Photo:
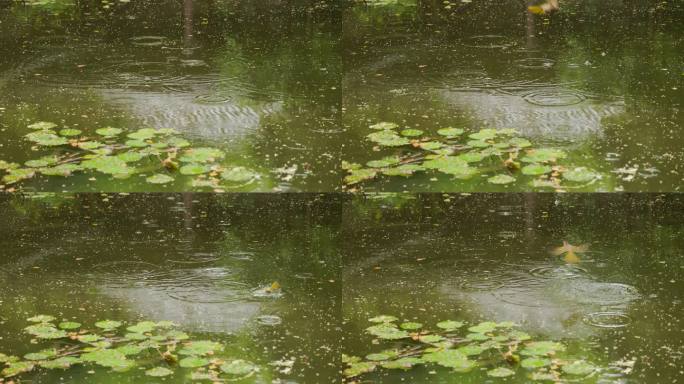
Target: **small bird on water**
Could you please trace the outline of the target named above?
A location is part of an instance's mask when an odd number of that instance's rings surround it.
[[[571,264],[576,264],[581,261],[577,253],[583,253],[588,251],[589,244],[573,245],[564,240],[562,246],[552,249],[551,252],[552,255],[557,256],[564,255],[564,262]]]

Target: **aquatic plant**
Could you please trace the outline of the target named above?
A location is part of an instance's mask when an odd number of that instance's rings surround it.
[[[419,366],[439,366],[452,369],[455,373],[463,373],[478,369],[486,369],[486,374],[491,377],[504,377],[516,375],[521,371],[525,372],[530,379],[537,381],[558,381],[562,379],[585,377],[601,371],[598,366],[584,359],[567,356],[565,345],[555,341],[533,340],[532,336],[516,328],[513,322],[482,322],[468,327],[464,321],[446,320],[436,323],[434,328],[430,329],[423,324],[415,322],[399,322],[398,317],[387,315],[379,315],[368,320],[374,324],[366,328],[366,332],[375,337],[374,344],[390,344],[380,351],[369,354],[364,357],[343,355],[343,362],[346,366],[344,376],[348,382],[355,381],[358,376],[382,369],[398,369],[407,370]]]
[[[426,136],[423,131],[415,129],[406,129],[399,131],[397,123],[382,122],[369,126],[374,131],[365,137],[370,141],[376,143],[378,148],[398,148],[398,153],[368,162],[364,165],[342,161],[342,168],[348,173],[343,182],[348,186],[355,185],[382,175],[410,177],[418,172],[430,172],[435,171],[452,176],[457,179],[467,179],[481,173],[493,174],[486,180],[492,184],[508,184],[516,182],[518,178],[531,177],[531,186],[552,188],[559,190],[582,187],[594,182],[601,177],[597,172],[585,167],[576,167],[560,164],[569,155],[562,150],[554,148],[536,148],[531,141],[519,136],[517,131],[510,129],[484,129],[467,135],[463,129],[449,127],[438,130],[436,136]]]
[[[81,130],[68,128],[57,130],[58,125],[50,122],[37,122],[27,126],[33,131],[25,135],[26,140],[34,143],[34,149],[43,152],[41,156],[26,162],[22,165],[0,160],[0,172],[4,172],[2,183],[9,185],[33,178],[39,175],[67,177],[77,172],[94,171],[122,179],[127,178],[135,174],[144,174],[146,182],[153,184],[166,184],[175,181],[178,175],[194,176],[193,186],[215,188],[240,186],[251,182],[261,177],[255,171],[239,166],[226,166],[220,163],[225,157],[225,153],[220,149],[209,147],[193,148],[190,142],[182,137],[174,129],[159,129],[145,128],[130,132],[118,128],[108,127],[97,129],[94,135],[85,135]]]
[[[175,324],[169,321],[152,322],[146,321],[126,325],[123,321],[107,320],[96,321],[90,328],[76,321],[57,322],[55,317],[48,315],[38,315],[27,319],[31,324],[24,328],[25,332],[34,338],[32,344],[40,345],[40,350],[26,354],[22,358],[0,353],[0,379],[14,377],[32,371],[43,369],[67,369],[76,365],[92,365],[111,369],[115,371],[125,371],[135,367],[144,367],[146,375],[156,377],[174,375],[181,369],[192,369],[189,375],[192,380],[209,380],[214,382],[235,381],[255,375],[260,370],[256,364],[242,359],[233,359],[220,355],[225,347],[222,343],[209,340],[193,340],[190,335],[177,329]]]

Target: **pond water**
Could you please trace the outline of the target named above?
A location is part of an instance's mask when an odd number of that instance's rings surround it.
[[[241,2],[160,1],[148,2],[54,1],[22,3],[4,2],[0,9],[0,54],[0,159],[20,163],[36,157],[22,136],[29,132],[27,125],[37,121],[53,122],[61,128],[82,130],[82,135],[93,135],[96,128],[111,126],[127,130],[142,128],[172,128],[197,145],[217,147],[227,152],[225,163],[252,168],[261,174],[261,182],[233,189],[239,191],[304,190],[329,191],[339,184],[339,175],[331,173],[339,161],[339,102],[341,62],[338,49],[340,20],[333,5],[314,1],[281,4],[277,1]],[[26,183],[25,190],[60,191],[182,191],[193,189],[186,177],[165,186],[149,184],[136,176],[123,180],[101,175],[93,181],[91,175],[76,174],[69,178],[35,178]]]
[[[175,129],[195,146],[213,146],[225,152],[224,165],[245,167],[259,174],[257,182],[230,186],[193,183],[192,177],[178,176],[162,185],[145,181],[150,172],[144,165],[124,179],[91,171],[75,172],[69,177],[37,175],[18,184],[25,191],[176,191],[226,189],[233,191],[339,191],[343,189],[342,161],[361,163],[403,151],[390,149],[376,151],[366,137],[370,125],[386,121],[433,136],[438,129],[451,126],[471,133],[483,128],[513,128],[537,147],[558,147],[567,153],[564,165],[592,169],[593,182],[567,187],[579,191],[679,191],[682,180],[682,101],[684,97],[681,56],[684,41],[681,4],[631,0],[616,5],[594,0],[569,1],[557,13],[547,17],[529,13],[522,2],[481,0],[460,3],[416,0],[323,1],[319,0],[230,2],[166,1],[100,1],[32,0],[25,2],[2,2],[0,15],[0,160],[19,164],[60,151],[49,147],[34,152],[25,137],[33,123],[44,121],[57,124],[57,130],[79,130],[77,137],[93,138],[95,129],[110,126],[129,132],[143,127]],[[531,177],[520,177],[506,185],[486,182],[496,169],[484,168],[466,180],[429,170],[407,178],[382,176],[361,184],[367,191],[504,191],[548,190],[549,185],[530,186]]]
[[[250,382],[321,383],[340,382],[342,353],[363,357],[395,343],[381,340],[377,346],[363,329],[371,325],[367,319],[383,314],[432,326],[440,320],[515,322],[518,328],[536,339],[562,341],[572,353],[602,368],[597,374],[581,382],[616,383],[648,383],[675,382],[682,375],[680,363],[684,345],[681,317],[684,222],[680,214],[684,201],[680,195],[580,194],[374,195],[351,197],[342,195],[86,194],[4,196],[0,202],[0,247],[0,353],[20,356],[44,347],[44,341],[35,345],[23,330],[27,318],[41,313],[90,325],[99,320],[114,319],[129,322],[170,320],[195,337],[224,342],[227,354],[257,363],[262,372]],[[36,383],[69,382],[157,382],[145,376],[145,362],[123,374],[90,365],[63,370],[36,370],[22,378]],[[363,382],[483,382],[487,377],[480,367],[465,375],[434,365],[404,371],[379,369],[358,379]],[[550,255],[549,251],[565,241],[578,247],[575,257]],[[166,381],[186,383],[189,370],[180,369]],[[523,368],[509,382],[528,382]],[[282,287],[277,292],[267,290],[275,281]]]
[[[368,126],[381,121],[393,122],[404,128],[420,130],[434,137],[439,128],[456,127],[471,132],[482,128],[515,129],[537,146],[550,146],[565,149],[572,164],[593,169],[601,174],[601,180],[577,190],[672,191],[681,187],[683,78],[680,70],[684,38],[681,20],[683,8],[680,3],[661,3],[662,8],[649,1],[626,1],[619,4],[588,0],[562,2],[560,11],[552,15],[540,16],[527,11],[524,1],[433,1],[391,0],[369,2],[346,11],[344,17],[344,124],[354,145],[348,145],[344,160],[362,163],[400,152],[391,148],[376,152],[364,136],[371,132]],[[532,189],[524,178],[505,186],[490,184],[481,174],[466,181],[428,171],[409,177],[380,177],[364,185],[366,190],[389,191],[487,191]]]
[[[418,322],[433,330],[437,322],[448,319],[477,324],[482,321],[514,322],[533,337],[564,342],[573,354],[604,367],[602,371],[578,382],[615,383],[648,383],[677,382],[682,376],[681,357],[684,352],[684,333],[681,320],[684,264],[682,260],[684,222],[678,212],[684,202],[680,196],[620,195],[477,194],[472,196],[426,194],[405,196],[397,195],[354,200],[344,212],[343,318],[345,333],[345,353],[360,357],[399,346],[401,340],[382,341],[377,346],[363,329],[373,325],[368,319],[380,315],[397,316],[400,322]],[[360,382],[463,383],[500,382],[485,373],[496,364],[484,362],[483,369],[477,368],[464,375],[436,365],[418,366],[406,371],[379,368],[360,377]],[[586,252],[576,254],[577,259],[550,255],[550,250],[563,244],[564,240],[574,245],[587,244]],[[507,382],[529,383],[528,372],[523,368]],[[634,362],[632,373],[624,374],[625,362]]]
[[[31,197],[5,197],[0,203],[3,220],[0,224],[2,255],[0,259],[0,352],[20,356],[38,349],[23,330],[29,317],[44,314],[82,323],[91,328],[95,321],[108,319],[126,322],[172,320],[184,331],[197,338],[224,342],[227,357],[246,359],[260,366],[262,374],[250,382],[269,383],[279,378],[288,383],[338,382],[340,283],[339,276],[340,252],[336,243],[339,224],[340,201],[335,197],[257,195],[147,195],[113,196],[86,194]],[[123,383],[157,382],[136,367],[125,373],[112,373],[108,368],[76,367],[65,370],[37,370],[23,379],[36,383],[69,382]],[[189,369],[166,378],[166,382],[188,382]],[[274,282],[281,284],[280,292],[269,293],[264,289]]]

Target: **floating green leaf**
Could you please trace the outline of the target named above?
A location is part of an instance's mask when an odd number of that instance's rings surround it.
[[[563,366],[562,367],[563,372],[573,375],[580,375],[584,376],[593,373],[597,368],[592,364],[583,360],[578,360]]]
[[[194,148],[186,150],[183,154],[179,159],[181,161],[187,163],[201,163],[214,162],[221,159],[225,157],[225,153],[221,150],[216,148],[203,147],[199,148]]]
[[[349,185],[355,184],[360,182],[374,178],[377,174],[377,171],[373,169],[350,169],[350,174],[345,177],[345,183]]]
[[[393,147],[406,145],[410,143],[410,141],[404,137],[399,136],[396,132],[392,131],[383,130],[383,131],[374,132],[366,136],[369,140],[377,143],[383,146]]]
[[[370,362],[356,362],[349,364],[349,368],[345,369],[343,373],[347,377],[354,377],[366,373],[373,371],[376,367],[376,363]]]
[[[226,170],[221,173],[221,179],[231,182],[239,183],[243,183],[251,181],[257,178],[258,174],[251,170],[244,167],[237,166]]]
[[[503,367],[500,367],[487,371],[487,375],[491,377],[496,377],[498,378],[511,376],[515,374],[515,371],[512,370],[508,368]]]
[[[113,137],[118,135],[123,132],[123,130],[118,128],[108,127],[104,127],[106,128],[101,128],[96,130],[96,134],[107,137]]]
[[[464,131],[463,129],[454,128],[448,127],[450,128],[443,128],[438,130],[437,133],[440,135],[445,136],[449,138],[451,138],[462,135]]]
[[[136,140],[147,140],[152,138],[156,136],[158,132],[154,129],[150,128],[144,128],[136,131],[127,135],[127,137]]]
[[[27,319],[28,321],[36,323],[46,323],[51,322],[55,320],[55,317],[48,315],[37,315]]]
[[[390,323],[398,320],[398,318],[394,316],[388,315],[380,315],[372,318],[368,319],[368,321],[376,323]]]
[[[68,140],[66,138],[58,136],[51,131],[38,131],[29,133],[25,136],[28,140],[33,142],[39,145],[46,146],[58,146],[67,144]]]
[[[154,174],[154,175],[147,177],[146,180],[148,183],[157,184],[165,184],[174,181],[174,178],[170,176],[163,174]]]
[[[220,369],[225,373],[233,375],[238,375],[242,376],[247,375],[257,370],[257,367],[249,361],[239,359],[226,362],[221,365]]]
[[[413,330],[418,329],[422,327],[422,325],[421,323],[413,322],[405,322],[400,325],[401,328],[407,330]]]
[[[211,362],[207,359],[195,356],[192,356],[181,359],[179,362],[180,367],[189,368],[195,368],[205,366],[209,364]]]
[[[381,122],[370,126],[371,129],[382,130],[389,130],[397,128],[398,126],[397,124],[389,122]]]
[[[384,323],[376,325],[366,328],[367,332],[379,338],[391,340],[398,339],[406,338],[410,336],[406,331],[398,329],[393,324],[389,323]]]
[[[402,136],[412,137],[419,136],[423,134],[423,132],[422,130],[414,129],[405,129],[400,132]]]
[[[494,184],[507,184],[515,182],[516,180],[515,178],[509,175],[504,174],[501,174],[488,178],[488,182]]]
[[[536,342],[531,342],[525,345],[525,348],[521,352],[522,355],[529,356],[543,356],[555,353],[556,352],[565,350],[565,346],[557,342],[543,341]]]
[[[400,162],[400,158],[396,156],[388,156],[390,157],[386,157],[379,160],[373,160],[366,163],[367,166],[373,168],[379,168],[388,167],[399,163]]]
[[[80,363],[82,361],[78,358],[69,356],[65,356],[52,360],[44,361],[40,362],[40,366],[44,368],[51,369],[65,369],[69,368],[73,365]]]
[[[102,329],[109,331],[118,328],[122,325],[122,323],[118,321],[108,320],[102,320],[104,321],[99,321],[95,323],[95,326]]]
[[[597,173],[585,167],[577,167],[566,171],[562,173],[563,178],[569,181],[576,182],[589,182],[598,178],[599,176]]]
[[[151,321],[142,321],[132,326],[126,327],[127,331],[134,333],[143,333],[150,332],[156,328],[156,323]]]
[[[13,362],[9,363],[7,367],[0,372],[3,376],[7,378],[11,377],[27,372],[31,371],[34,367],[36,363],[24,361],[20,361],[18,362]]]
[[[404,357],[399,359],[391,361],[382,362],[382,367],[388,369],[402,369],[406,370],[411,368],[415,365],[425,363],[421,358],[411,357]]]
[[[26,332],[38,338],[45,339],[53,339],[64,338],[68,336],[66,332],[62,330],[57,329],[51,324],[43,323],[39,323],[41,324],[32,325],[25,328]]]
[[[540,148],[529,151],[521,160],[524,162],[532,163],[553,162],[566,157],[568,155],[563,151],[558,149],[550,148]]]
[[[62,322],[57,326],[62,329],[67,330],[77,329],[81,327],[81,324],[77,322],[73,322],[67,321],[69,322]]]
[[[222,351],[224,347],[221,343],[205,340],[199,341],[194,341],[185,345],[178,353],[182,355],[190,355],[201,356],[209,354],[213,354],[215,352]]]
[[[552,171],[552,169],[550,166],[539,164],[530,164],[525,166],[524,165],[521,170],[523,174],[528,175],[540,175],[548,173]]]
[[[63,129],[59,131],[59,135],[62,136],[68,136],[66,137],[76,136],[80,135],[82,132],[81,130],[75,129]]]
[[[539,368],[550,365],[551,363],[550,359],[534,357],[530,357],[530,358],[523,359],[521,362],[521,366],[524,368],[528,368],[532,369]]]
[[[451,320],[445,320],[447,321],[442,321],[436,324],[437,327],[448,331],[452,331],[462,327],[464,324],[463,322]]]
[[[28,125],[28,128],[32,129],[41,130],[49,130],[54,128],[57,127],[57,124],[50,122],[41,121]]]
[[[157,377],[161,377],[168,376],[173,374],[173,371],[167,368],[163,367],[154,367],[156,368],[149,369],[145,371],[146,376]]]
[[[190,163],[192,164],[187,164],[180,167],[179,172],[184,175],[196,175],[206,173],[210,171],[212,169],[208,166],[203,164],[196,164]]]

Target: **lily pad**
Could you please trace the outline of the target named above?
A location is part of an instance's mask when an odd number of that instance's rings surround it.
[[[102,320],[104,321],[99,321],[95,323],[95,326],[104,330],[110,331],[120,327],[122,324],[122,322],[110,320]]]
[[[59,135],[62,136],[70,137],[73,136],[77,136],[81,134],[82,132],[81,130],[75,129],[63,129],[59,131]]]
[[[355,184],[363,181],[375,178],[377,174],[377,171],[373,169],[350,169],[350,174],[345,177],[345,183],[349,185]]]
[[[220,369],[225,373],[233,375],[239,375],[241,376],[249,374],[257,370],[257,367],[249,361],[239,359],[237,360],[229,361],[221,365]]]
[[[548,173],[552,171],[552,169],[550,166],[541,164],[530,164],[521,168],[521,172],[526,175],[540,175]]]
[[[414,330],[419,329],[423,326],[421,323],[413,322],[405,322],[400,325],[401,328],[407,330]]]
[[[495,138],[497,135],[497,130],[495,129],[483,129],[478,132],[469,135],[469,138],[476,140],[487,140]]]
[[[427,142],[423,142],[419,144],[420,148],[427,150],[433,151],[441,148],[445,145],[440,142],[434,141],[429,141]]]
[[[447,321],[442,321],[436,324],[437,327],[443,329],[447,331],[452,331],[456,329],[461,328],[464,324],[463,322],[450,320],[445,320]]]
[[[565,350],[565,346],[557,342],[545,341],[539,341],[537,342],[531,342],[525,345],[525,348],[521,352],[522,355],[527,356],[545,356],[556,352]]]
[[[51,322],[55,320],[55,316],[45,315],[37,315],[27,319],[28,321],[36,323],[46,323]]]
[[[16,362],[9,363],[7,367],[0,372],[5,378],[13,377],[22,373],[28,372],[32,370],[35,365],[33,362],[20,361]]]
[[[395,156],[388,156],[390,157],[386,157],[379,160],[373,160],[366,163],[367,166],[373,168],[379,168],[388,167],[397,164],[401,161],[399,157]]]
[[[415,365],[421,364],[425,362],[421,358],[411,357],[406,357],[395,360],[383,362],[381,367],[388,369],[402,369],[406,370],[411,368]]]
[[[573,362],[562,367],[563,372],[573,375],[580,375],[584,376],[593,373],[597,369],[594,365],[583,360],[578,360]]]
[[[442,336],[438,335],[422,335],[418,338],[420,342],[430,344],[438,343],[444,339]]]
[[[61,322],[58,326],[60,329],[69,330],[77,329],[81,327],[81,323],[76,322],[72,322],[68,321],[70,322]]]
[[[398,125],[394,123],[388,122],[381,122],[370,126],[371,129],[382,130],[389,130],[393,129],[398,128]]]
[[[442,366],[452,368],[457,371],[464,372],[470,370],[476,366],[475,362],[468,360],[468,357],[459,351],[446,349],[424,354],[423,361],[435,363]]]
[[[244,167],[238,166],[226,170],[221,173],[221,179],[231,182],[240,183],[244,183],[253,180],[258,177],[257,173],[249,169]]]
[[[96,130],[96,134],[107,137],[113,137],[118,135],[123,132],[123,130],[118,128],[108,127],[104,127],[106,128],[101,128]]]
[[[201,356],[214,353],[215,352],[222,351],[224,347],[221,343],[210,341],[204,340],[199,341],[194,341],[185,345],[178,353],[182,355],[186,355]]]
[[[69,356],[65,356],[52,360],[44,361],[40,362],[40,366],[47,369],[65,369],[69,368],[73,365],[80,363],[82,361],[78,358]]]
[[[373,361],[383,361],[388,360],[392,357],[388,354],[382,353],[373,353],[365,356],[366,360]]]
[[[43,339],[55,339],[64,338],[68,336],[64,330],[60,330],[56,328],[51,324],[43,323],[27,326],[24,330],[28,333],[38,338]]]
[[[393,324],[389,323],[384,323],[376,325],[366,328],[367,332],[381,339],[393,340],[405,338],[410,337],[409,333],[403,330],[396,328]]]
[[[551,360],[550,360],[546,358],[530,357],[530,358],[523,359],[521,362],[521,366],[524,368],[528,368],[532,369],[539,368],[547,366],[551,364]]]
[[[354,362],[349,364],[349,367],[343,371],[344,375],[347,377],[354,377],[366,373],[373,371],[376,367],[376,363],[370,362]]]
[[[394,316],[388,315],[380,315],[372,318],[368,319],[368,321],[376,323],[390,323],[398,320],[398,318]]]
[[[379,145],[391,147],[407,145],[411,142],[407,138],[399,136],[396,132],[392,131],[382,130],[384,131],[374,132],[366,136],[369,140],[378,143]]]
[[[384,175],[391,176],[411,176],[414,172],[426,170],[423,166],[415,164],[404,164],[396,167],[382,169],[381,171]]]
[[[209,364],[211,362],[207,359],[203,358],[194,356],[190,356],[182,359],[179,362],[180,367],[187,368],[195,368],[205,366]]]
[[[192,164],[187,164],[180,167],[179,172],[184,175],[196,175],[206,173],[210,171],[212,169],[208,166],[203,164],[196,164],[190,163]]]
[[[68,140],[66,138],[58,136],[50,131],[38,131],[29,133],[25,136],[28,140],[34,142],[39,145],[46,146],[58,146],[68,144]]]
[[[31,129],[42,130],[49,130],[54,128],[57,127],[57,124],[50,122],[41,121],[39,122],[33,123],[27,126]]]
[[[148,183],[155,184],[165,184],[174,181],[174,178],[170,176],[163,174],[154,174],[154,175],[147,177],[146,180]]]
[[[130,150],[125,152],[124,152],[117,155],[116,157],[127,163],[131,163],[136,162],[141,160],[144,156],[143,154],[134,150]]]
[[[467,328],[470,332],[483,334],[481,333],[486,333],[494,331],[498,325],[494,322],[482,322],[474,326]]]
[[[127,331],[134,333],[145,333],[153,331],[156,327],[156,323],[151,321],[142,321],[132,326],[126,327]]]
[[[127,135],[128,138],[136,140],[147,140],[152,138],[156,136],[158,132],[154,129],[150,128],[144,128],[136,131]]]
[[[226,153],[221,150],[216,148],[204,147],[199,148],[194,148],[186,150],[183,154],[179,159],[181,161],[187,163],[202,163],[213,162],[224,158]]]
[[[156,368],[149,369],[145,371],[146,376],[157,377],[161,377],[168,376],[173,374],[173,371],[167,368],[163,367],[154,367]]]
[[[496,377],[498,378],[511,376],[515,374],[515,371],[512,370],[508,368],[503,367],[500,367],[487,371],[487,375],[491,377]]]
[[[600,176],[595,172],[585,167],[578,167],[566,171],[562,173],[563,179],[574,182],[589,182],[598,178]]]
[[[455,128],[447,127],[449,128],[443,128],[438,130],[437,132],[438,134],[446,137],[451,138],[462,135],[465,131],[463,129]]]
[[[558,149],[550,148],[540,148],[529,151],[521,160],[524,162],[532,163],[553,162],[568,156],[564,151]]]
[[[488,178],[488,182],[494,184],[507,184],[515,182],[516,180],[515,178],[509,175],[504,174],[501,174]]]
[[[94,351],[85,353],[81,355],[81,360],[88,362],[92,362],[99,365],[106,367],[123,369],[131,367],[134,363],[126,358],[124,354],[116,350],[108,349],[99,349]]]
[[[114,156],[103,156],[92,159],[83,161],[82,163],[83,167],[93,169],[97,171],[102,173],[115,175],[116,174],[128,174],[132,172],[132,169],[128,167],[126,162]]]
[[[411,137],[419,136],[423,134],[424,133],[422,130],[414,129],[405,129],[400,132],[402,136]]]

